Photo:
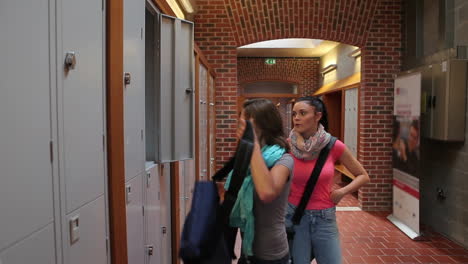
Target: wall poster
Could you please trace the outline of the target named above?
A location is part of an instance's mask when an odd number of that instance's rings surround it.
[[[393,213],[387,218],[412,239],[414,239],[420,236],[419,216],[419,197],[420,147],[420,113],[421,91],[421,72],[417,72],[399,76],[395,79],[394,94],[394,108],[393,127],[392,150],[393,172]]]

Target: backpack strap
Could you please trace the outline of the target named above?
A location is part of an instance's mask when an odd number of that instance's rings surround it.
[[[298,225],[300,222],[308,202],[315,186],[322,169],[328,157],[330,151],[333,147],[337,139],[332,136],[329,142],[326,147],[321,150],[318,158],[310,177],[307,182],[303,195],[297,208],[296,209],[292,218],[293,225]]]

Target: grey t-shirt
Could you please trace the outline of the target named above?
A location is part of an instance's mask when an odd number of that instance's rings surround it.
[[[286,153],[276,162],[275,166],[282,165],[288,168],[290,174],[287,182],[282,192],[276,199],[269,203],[265,203],[261,201],[256,192],[255,191],[254,198],[255,232],[255,235],[253,245],[253,252],[256,258],[267,260],[275,260],[283,258],[289,252],[287,238],[285,230],[285,212],[290,188],[291,180],[293,174],[294,160],[290,154]]]

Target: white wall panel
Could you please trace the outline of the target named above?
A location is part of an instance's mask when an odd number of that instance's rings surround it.
[[[53,222],[41,230],[33,234],[28,238],[13,246],[0,253],[0,263],[5,264],[26,264],[30,263],[39,264],[51,264],[56,263],[55,257],[54,240],[54,233]]]
[[[144,224],[143,213],[143,195],[142,190],[143,182],[143,178],[145,174],[141,174],[127,182],[125,186],[126,190],[126,194],[127,204],[126,208],[127,222],[127,239],[128,261],[129,264],[140,264],[144,263],[144,237],[143,228]]]
[[[89,0],[74,1],[70,0],[63,0],[62,5],[62,62],[66,52],[73,51],[76,55],[76,67],[63,75],[63,114],[62,118],[63,130],[62,140],[64,152],[64,171],[67,201],[67,214],[104,193],[104,148],[103,143],[104,125],[103,48],[103,14],[101,1]],[[86,19],[83,19],[83,14],[86,14]]]
[[[79,239],[72,244],[70,238],[70,232],[65,232],[67,238],[64,242],[68,256],[65,263],[70,264],[81,264],[85,263],[102,264],[107,264],[106,247],[106,221],[104,211],[105,213],[105,196],[102,196],[97,199],[73,212],[65,217],[65,223],[67,231],[68,231],[70,219],[79,215]]]
[[[357,131],[358,125],[358,88],[354,88],[345,91],[345,117],[344,138],[344,142],[353,154],[357,158],[357,146],[358,129]]]
[[[51,136],[50,119],[50,86],[49,19],[49,0],[28,0],[24,1],[8,0],[0,0],[0,7],[0,122],[1,126],[0,145],[0,251],[45,226],[53,220],[52,180],[52,170],[50,158],[49,144]]]
[[[125,149],[125,157],[126,181],[144,172],[145,155],[144,142],[144,121],[145,115],[144,111],[145,73],[145,43],[144,39],[145,13],[145,0],[124,0],[124,71],[131,74],[131,84],[125,85],[124,94]]]

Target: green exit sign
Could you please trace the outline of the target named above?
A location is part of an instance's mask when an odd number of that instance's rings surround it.
[[[265,64],[269,65],[273,65],[276,64],[276,59],[272,58],[269,58],[265,59]]]

